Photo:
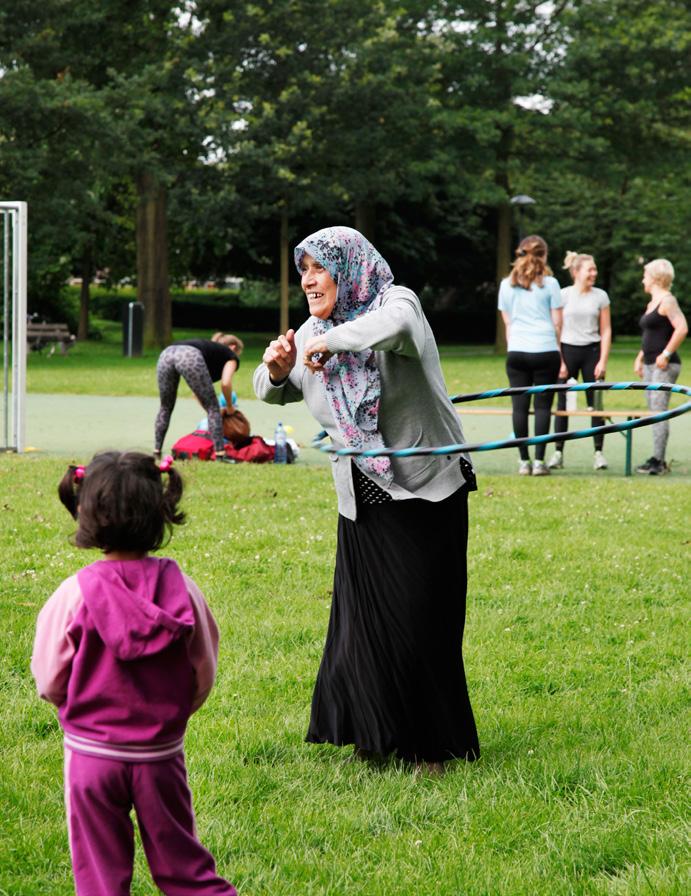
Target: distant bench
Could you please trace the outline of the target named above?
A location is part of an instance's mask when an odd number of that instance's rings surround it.
[[[49,355],[54,354],[56,346],[60,346],[61,354],[66,354],[67,350],[74,344],[76,337],[70,333],[67,324],[62,324],[35,322],[29,321],[27,325],[27,345],[31,350],[40,351],[47,345],[52,345]]]
[[[647,410],[635,410],[623,411],[596,409],[564,411],[552,411],[552,416],[577,417],[597,417],[605,419],[622,418],[629,420],[652,416],[654,412]],[[491,416],[495,415],[512,416],[512,408],[478,408],[461,406],[456,409],[460,415],[483,415]],[[625,475],[629,477],[632,473],[632,444],[633,430],[629,429],[622,432],[626,440],[625,467]]]

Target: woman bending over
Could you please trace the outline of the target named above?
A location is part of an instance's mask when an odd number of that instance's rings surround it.
[[[222,393],[228,408],[232,408],[233,377],[239,366],[243,345],[239,337],[218,332],[210,340],[194,339],[177,341],[163,351],[159,357],[157,368],[157,377],[160,396],[160,405],[155,424],[155,436],[154,455],[160,459],[162,446],[169,427],[170,418],[175,405],[180,377],[183,378],[207,414],[209,430],[214,443],[217,461],[228,461],[225,454],[221,412],[213,383],[220,381]]]

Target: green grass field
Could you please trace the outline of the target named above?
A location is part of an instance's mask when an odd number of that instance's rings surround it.
[[[223,632],[217,687],[188,728],[187,757],[201,837],[216,855],[220,870],[247,896],[404,896],[534,896],[538,894],[684,894],[689,892],[686,633],[688,598],[688,485],[673,478],[602,479],[593,476],[535,482],[512,476],[483,477],[481,491],[471,496],[470,575],[465,660],[484,755],[472,767],[457,762],[443,779],[419,778],[394,763],[380,770],[343,762],[349,751],[303,744],[310,699],[329,614],[336,513],[329,470],[323,467],[239,467],[228,470],[200,464],[186,470],[188,520],[166,551],[200,582]],[[73,524],[54,493],[65,464],[56,458],[0,456],[0,545],[3,559],[0,736],[2,819],[0,823],[0,894],[62,896],[73,892],[61,795],[61,737],[53,709],[36,698],[28,667],[35,619],[41,605],[63,578],[97,556],[69,547]],[[154,892],[139,849],[133,894]]]
[[[201,837],[216,855],[220,870],[247,896],[355,896],[515,896],[542,894],[687,894],[691,885],[688,848],[689,766],[685,754],[688,728],[687,651],[689,540],[685,530],[691,499],[683,458],[678,474],[662,479],[559,475],[543,481],[483,473],[479,492],[471,496],[470,575],[465,660],[484,755],[474,766],[456,763],[442,780],[415,776],[395,762],[379,770],[344,762],[350,751],[302,743],[328,617],[335,542],[336,506],[328,465],[217,468],[202,464],[186,466],[188,521],[165,551],[200,583],[221,626],[222,644],[217,688],[189,726],[187,757]],[[97,556],[69,546],[73,524],[55,496],[65,461],[53,457],[0,455],[0,545],[3,557],[0,751],[3,816],[0,825],[0,896],[73,893],[62,802],[60,733],[53,709],[36,698],[28,667],[36,614],[60,580]],[[104,340],[76,345],[66,357],[32,354],[28,360],[30,393],[156,397],[155,350],[138,359],[122,359],[118,325],[100,322]],[[505,385],[504,360],[489,347],[441,346],[442,363],[450,394]],[[241,400],[252,396],[251,375],[270,336],[251,334],[235,384]],[[630,381],[637,340],[624,338],[614,345],[607,378]],[[153,888],[139,849],[133,895],[152,894]],[[608,408],[645,407],[642,392],[607,396]],[[514,472],[513,451],[504,468]]]

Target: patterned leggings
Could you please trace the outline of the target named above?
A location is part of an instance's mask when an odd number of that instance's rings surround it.
[[[680,375],[681,363],[669,363],[666,369],[662,370],[654,364],[644,364],[644,373],[643,380],[647,383],[675,383]],[[663,421],[652,426],[653,436],[653,456],[659,460],[664,462],[669,432],[669,421]],[[649,410],[655,413],[659,413],[668,409],[671,393],[665,392],[650,391],[645,393]]]
[[[160,405],[155,424],[155,450],[160,451],[169,427],[170,419],[176,400],[179,381],[181,376],[207,412],[209,429],[217,453],[222,454],[224,450],[222,423],[219,405],[212,380],[202,354],[196,347],[181,345],[173,345],[165,349],[160,355],[157,366],[157,377],[160,396]]]

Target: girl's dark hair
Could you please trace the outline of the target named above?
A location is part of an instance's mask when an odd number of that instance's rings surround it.
[[[530,235],[521,240],[516,250],[516,256],[510,277],[511,286],[520,286],[526,289],[530,289],[533,282],[537,282],[539,286],[543,286],[543,276],[553,274],[547,263],[548,247],[544,239],[537,235]]]
[[[74,539],[76,546],[84,548],[97,547],[104,551],[154,551],[162,546],[166,532],[170,538],[173,526],[184,523],[185,515],[177,508],[183,492],[182,478],[173,467],[162,473],[152,456],[137,452],[122,452],[112,451],[96,455],[86,468],[70,466],[59,484],[58,491],[61,502],[79,523]]]

